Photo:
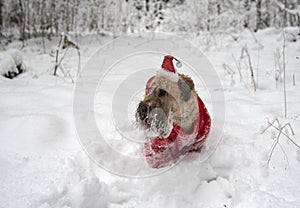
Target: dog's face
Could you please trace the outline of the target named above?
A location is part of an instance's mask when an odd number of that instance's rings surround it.
[[[174,122],[188,132],[191,130],[191,126],[198,114],[198,110],[196,93],[194,89],[194,84],[191,78],[187,76],[180,74],[178,81],[171,81],[163,75],[156,75],[148,87],[148,94],[144,98],[138,105],[136,112],[136,121],[142,128],[146,130],[150,130],[158,135],[163,137],[167,137],[170,133],[172,129]]]

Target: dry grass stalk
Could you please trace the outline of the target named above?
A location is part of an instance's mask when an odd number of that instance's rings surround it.
[[[286,123],[283,125],[281,125],[278,118],[277,118],[272,121],[273,122],[268,121],[268,126],[263,130],[262,130],[261,134],[265,133],[270,127],[273,127],[278,133],[275,139],[269,152],[269,156],[267,161],[267,165],[269,166],[272,156],[277,145],[279,145],[288,163],[288,159],[284,149],[283,148],[280,144],[279,141],[281,137],[281,135],[283,135],[298,148],[300,149],[300,145],[295,142],[288,134],[288,130],[293,134],[291,135],[295,135],[294,131],[290,123]],[[277,126],[274,124],[277,123]],[[283,131],[285,130],[286,132]]]

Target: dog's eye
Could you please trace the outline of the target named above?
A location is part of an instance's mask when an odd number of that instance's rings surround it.
[[[167,92],[165,90],[161,89],[159,89],[158,94],[159,97],[161,97],[165,96]]]

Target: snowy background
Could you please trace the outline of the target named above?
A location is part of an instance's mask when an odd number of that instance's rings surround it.
[[[300,207],[300,141],[299,134],[300,124],[299,97],[300,55],[299,0],[218,1],[166,0],[162,1],[148,0],[122,1],[96,0],[38,1],[24,0],[16,1],[0,0],[0,146],[0,208],[27,208],[100,208],[104,207],[117,208],[195,207],[220,208],[246,207],[285,208]],[[201,160],[201,155],[191,154],[186,157],[177,165],[164,173],[148,178],[136,179],[113,175],[97,166],[81,148],[73,118],[73,100],[76,83],[80,76],[78,68],[78,52],[73,46],[56,49],[63,31],[79,46],[81,70],[100,47],[125,34],[134,35],[137,41],[148,40],[143,32],[169,32],[182,35],[201,51],[210,62],[221,80],[225,99],[225,120],[222,138],[215,152],[205,161]],[[111,107],[109,98],[101,96],[98,100],[100,109],[97,113],[100,126],[109,118],[105,111]],[[105,90],[115,87],[118,80],[126,79],[127,73],[111,75]],[[197,82],[196,87],[200,96],[209,101],[201,82]],[[140,63],[132,61],[124,65],[124,70],[128,72]],[[161,60],[155,57],[147,56],[150,62],[160,68]],[[62,61],[57,70],[57,75],[53,76],[57,53]],[[116,48],[126,54],[129,47],[125,44]],[[110,56],[104,56],[107,61],[113,61]],[[286,113],[285,109],[284,92],[286,92]],[[115,164],[126,167],[131,164]],[[9,72],[13,79],[6,78]],[[173,53],[180,53],[179,48]],[[212,141],[217,138],[209,137]]]

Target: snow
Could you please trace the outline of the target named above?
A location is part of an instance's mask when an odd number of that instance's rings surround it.
[[[288,117],[284,117],[282,81],[276,89],[274,74],[274,53],[278,47],[281,51],[283,41],[281,31],[273,28],[255,33],[255,40],[252,34],[246,31],[235,35],[237,42],[230,35],[212,45],[199,44],[202,37],[193,38],[193,43],[201,48],[209,49],[203,54],[210,60],[222,82],[226,105],[225,123],[221,140],[214,153],[207,158],[197,154],[190,154],[174,167],[153,177],[129,178],[112,174],[99,167],[82,149],[77,137],[73,117],[73,99],[75,87],[68,78],[51,76],[54,63],[53,54],[42,54],[37,49],[37,41],[33,40],[24,50],[23,60],[29,70],[12,80],[0,76],[0,108],[1,112],[0,123],[0,207],[12,208],[19,207],[39,208],[100,207],[122,208],[127,207],[147,208],[156,207],[218,207],[231,208],[278,207],[297,208],[300,203],[300,151],[282,134],[268,166],[269,151],[278,133],[272,126],[262,134],[267,125],[277,117],[282,125],[289,122],[294,130],[294,137],[289,129],[285,132],[299,145],[300,114],[299,109],[300,98],[298,81],[300,61],[296,57],[300,53],[299,36],[294,33],[298,40],[288,40],[286,47]],[[132,154],[139,150],[139,146],[134,146],[126,140],[120,140],[118,133],[112,126],[109,109],[111,102],[110,90],[114,88],[121,101],[125,102],[128,95],[119,93],[129,91],[131,86],[117,86],[117,80],[126,80],[127,73],[134,71],[136,66],[147,65],[143,59],[130,59],[121,66],[125,69],[121,72],[118,67],[107,76],[95,98],[101,108],[96,111],[97,125],[99,129],[111,134],[112,141],[107,141],[111,147],[119,147],[123,154]],[[232,55],[238,59],[242,48],[246,43],[253,62],[255,77],[258,71],[258,90],[254,92],[246,62],[242,62],[243,81],[240,80]],[[94,54],[98,47],[109,41],[105,38],[95,44],[95,37],[86,36],[80,42],[83,65],[88,62],[89,57]],[[128,103],[130,111],[124,120],[129,123],[122,127],[126,134],[139,139],[142,135],[127,127],[134,118],[134,109],[143,92],[138,90],[135,97]],[[208,105],[209,111],[214,114],[210,98],[201,80],[196,79],[196,88]],[[63,64],[65,68],[77,72],[77,55],[75,51],[67,55]],[[141,171],[146,167],[144,163],[128,163],[119,163],[112,154],[106,154],[108,163],[125,168],[134,168],[135,164],[141,164]],[[224,63],[231,67],[235,73],[229,74],[222,68]],[[135,85],[144,85],[149,77],[140,77],[141,81],[136,80]],[[161,60],[153,55],[152,64],[161,65]],[[55,47],[57,41],[47,43],[47,48]],[[120,49],[127,53],[128,47],[125,43]],[[292,83],[292,74],[296,76],[296,87]],[[109,63],[110,55],[103,57]],[[213,134],[209,138],[210,142],[215,139]],[[184,66],[177,71],[185,72]],[[95,79],[91,76],[90,84]],[[297,30],[289,29],[291,33]],[[15,60],[10,59],[10,65]]]
[[[22,67],[23,61],[23,55],[21,51],[17,49],[12,48],[10,49],[9,49],[3,53],[0,53],[0,74],[3,75],[7,74],[6,75],[10,72],[12,73],[13,72],[17,74],[19,73],[17,66],[20,66],[23,71],[25,69],[23,64],[23,66]]]
[[[8,51],[7,49],[7,54],[8,54],[14,59],[15,63],[17,66],[22,64],[23,62],[23,56],[21,51],[17,49],[9,49]]]
[[[0,74],[3,75],[8,73],[9,72],[13,72],[18,73],[18,70],[15,64],[15,60],[10,56],[5,54],[0,57]]]

